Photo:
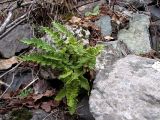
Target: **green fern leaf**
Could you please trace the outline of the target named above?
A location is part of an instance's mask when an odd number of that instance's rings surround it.
[[[59,78],[60,79],[64,79],[72,74],[74,72],[71,70],[69,71],[68,71],[65,73],[60,75]]]
[[[81,87],[88,91],[90,90],[90,86],[88,80],[82,76],[81,75],[80,80]]]
[[[66,95],[66,91],[65,87],[61,89],[55,98],[55,100],[59,101],[63,99]]]
[[[33,39],[26,39],[22,40],[22,42],[28,45],[32,45],[40,49],[47,51],[47,52],[52,51],[52,52],[56,50],[50,45],[44,41],[40,39],[36,38],[31,38]]]
[[[53,27],[54,27],[59,31],[62,33],[64,33],[64,34],[68,36],[66,37],[73,36],[73,34],[68,30],[66,30],[68,29],[64,27],[64,26],[57,22],[54,22],[52,23]]]

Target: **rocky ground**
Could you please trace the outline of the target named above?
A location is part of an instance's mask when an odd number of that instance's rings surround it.
[[[155,0],[116,0],[110,1],[99,0],[99,1],[81,5],[76,8],[79,14],[74,15],[68,20],[64,20],[66,27],[74,33],[78,38],[82,38],[84,45],[88,45],[103,44],[105,47],[101,53],[97,58],[95,71],[97,72],[89,98],[85,92],[79,98],[79,102],[76,114],[73,116],[68,115],[65,103],[65,99],[62,103],[57,103],[53,99],[61,83],[57,80],[58,72],[55,70],[43,68],[36,64],[23,62],[17,57],[29,51],[33,51],[35,49],[23,44],[19,41],[24,38],[30,38],[36,35],[43,37],[44,40],[50,41],[50,37],[43,35],[39,35],[34,25],[38,24],[28,22],[28,20],[16,26],[6,34],[1,31],[5,16],[0,14],[0,93],[0,120],[160,120],[160,56],[159,52],[160,30],[160,2]],[[93,8],[98,5],[100,6],[98,14],[94,15],[85,16],[86,12],[90,11],[90,14],[93,14]],[[89,74],[88,80],[93,80],[93,75]],[[11,24],[10,24],[5,28],[10,28]],[[27,91],[23,90],[27,87]],[[23,98],[27,93],[27,97]]]

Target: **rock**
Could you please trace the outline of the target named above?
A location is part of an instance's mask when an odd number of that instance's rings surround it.
[[[123,29],[119,31],[118,36],[118,40],[120,40],[124,42],[131,51],[132,52],[136,54],[143,54],[147,53],[151,50],[150,39],[149,31],[148,28],[149,30],[150,21],[150,17],[146,15],[142,14],[133,14],[133,16],[130,20],[129,26],[130,26],[128,30],[127,29]]]
[[[131,4],[138,8],[139,7],[144,6],[142,5],[147,5],[153,2],[153,0],[121,0],[120,3],[122,3],[127,4],[125,3]]]
[[[149,9],[151,13],[151,17],[153,21],[160,20],[160,7],[158,7],[155,5],[151,6],[149,6]]]
[[[9,73],[3,77],[3,79],[7,84],[11,84],[13,78],[13,82],[9,89],[8,88],[7,92],[14,92],[18,90],[20,90],[18,89],[22,86],[26,86],[27,85],[33,80],[32,71],[31,69],[19,68],[14,71],[10,73]]]
[[[101,0],[99,1],[95,2],[97,1],[95,1],[89,4],[85,5],[82,6],[78,8],[78,9],[83,16],[86,12],[92,11],[95,6],[100,5],[106,3],[106,0]],[[83,3],[82,2],[82,4],[83,4]]]
[[[155,20],[154,24],[151,24],[150,29],[151,41],[152,49],[157,50],[155,51],[160,51],[160,46],[159,48],[160,42],[160,20],[156,21]]]
[[[89,107],[89,102],[88,104],[89,99],[86,95],[79,103],[77,109],[77,115],[78,115],[80,120],[95,120],[90,112]]]
[[[94,82],[93,89],[91,92],[91,94],[89,102],[90,106],[90,110],[96,120],[160,120],[160,72],[152,66],[158,61],[152,59],[140,57],[135,55],[129,55],[116,61],[115,63],[111,64],[106,64],[103,69],[99,70],[99,71]],[[100,62],[102,57],[104,63],[104,61],[108,62],[107,58],[103,59],[106,54],[102,54],[100,58],[99,59]]]
[[[128,55],[129,53],[130,55],[130,52],[125,44],[121,41],[111,41],[109,42],[103,43],[104,45],[105,46],[103,51],[102,51],[100,56],[98,56],[98,59],[96,61],[96,70],[100,70],[105,68],[107,65],[112,64],[116,61],[116,60]]]
[[[57,110],[53,111],[53,114],[48,115],[50,114],[45,112],[45,111],[38,109],[40,110],[33,110],[33,115],[32,119],[29,120],[43,120],[45,117],[45,120],[64,120],[64,116],[61,112],[61,111]]]
[[[47,80],[48,79],[58,79],[59,73],[59,71],[58,70],[54,70],[50,68],[41,68],[40,71],[40,75],[43,79]]]
[[[32,31],[30,25],[26,24],[23,25],[19,25],[10,32],[4,37],[0,40],[0,55],[5,58],[9,58],[15,55],[15,53],[19,52],[24,49],[28,48],[28,46],[23,44],[23,43],[19,41],[25,38],[31,38],[32,36]]]
[[[25,113],[18,112],[17,114],[14,115],[18,115],[18,113],[21,113],[19,116],[21,116],[21,118],[18,119],[17,117],[15,118],[14,116],[14,119],[19,120],[19,119],[21,120],[22,118],[22,115],[26,117],[22,120],[42,120],[45,118],[45,120],[64,120],[64,116],[63,112],[57,109],[55,109],[54,108],[53,113],[47,113],[44,111],[40,109],[36,110],[30,110],[27,112],[31,113],[32,116],[31,119],[29,119],[30,115],[29,117],[28,115],[28,119]],[[13,118],[12,114],[13,111],[10,111],[9,113],[2,115],[0,115],[0,120],[13,120],[12,116]]]
[[[104,16],[100,17],[100,19],[94,23],[99,27],[100,27],[102,35],[105,36],[110,36],[112,32],[111,20],[110,16]]]

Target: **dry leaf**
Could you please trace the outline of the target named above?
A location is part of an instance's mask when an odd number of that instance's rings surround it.
[[[43,97],[50,97],[54,95],[55,93],[55,91],[53,90],[47,90],[44,94],[40,94],[33,96],[34,102],[36,102],[36,101],[41,99]]]
[[[53,106],[53,104],[52,100],[51,100],[47,102],[43,102],[41,105],[41,108],[47,112],[50,112],[51,110],[51,106]]]
[[[16,57],[14,55],[14,57],[7,59],[1,59],[0,62],[0,70],[4,70],[8,69],[14,64],[18,63],[18,61]]]
[[[69,19],[69,22],[74,23],[79,23],[81,20],[82,19],[75,16],[74,15],[71,19],[70,21]]]

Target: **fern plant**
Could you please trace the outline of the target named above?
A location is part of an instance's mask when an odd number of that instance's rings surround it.
[[[55,22],[53,22],[53,28],[43,27],[43,29],[47,35],[48,34],[53,40],[54,46],[50,44],[49,44],[41,39],[35,38],[23,40],[23,43],[25,43],[29,45],[32,45],[43,51],[36,53],[38,52],[32,53],[33,54],[22,56],[23,60],[35,62],[41,65],[50,67],[53,69],[57,69],[63,72],[59,75],[59,80],[61,80],[64,84],[64,86],[59,92],[55,99],[59,101],[66,97],[68,108],[70,113],[72,114],[75,112],[77,104],[77,97],[81,89],[82,88],[88,91],[90,90],[89,82],[88,81],[83,75],[88,71],[94,69],[96,60],[96,56],[100,53],[100,51],[102,48],[102,46],[91,47],[84,47],[82,43],[75,38],[72,33],[65,28],[62,24]],[[62,39],[63,36],[66,36],[66,40]]]

